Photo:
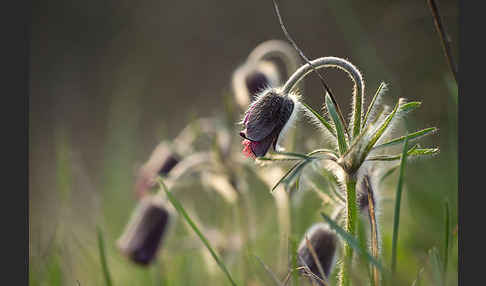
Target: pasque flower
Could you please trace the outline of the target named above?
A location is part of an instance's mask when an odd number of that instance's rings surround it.
[[[278,40],[269,40],[258,45],[249,55],[245,62],[240,65],[235,71],[232,76],[232,87],[235,97],[236,102],[242,109],[246,109],[250,103],[258,93],[267,88],[279,86],[283,84],[283,77],[291,73],[297,69],[299,64],[297,54],[288,43]]]
[[[118,248],[135,263],[142,265],[147,265],[151,263],[156,255],[163,241],[164,236],[168,229],[170,219],[170,212],[160,201],[156,196],[143,197],[133,212],[131,218],[122,235],[119,239],[117,243]]]
[[[236,101],[242,108],[246,108],[257,94],[263,90],[271,86],[277,86],[282,84],[282,80],[277,65],[271,61],[265,60],[260,60],[256,62],[255,61],[247,62],[236,70],[233,75],[232,86],[235,96]]]
[[[247,74],[245,80],[246,86],[250,94],[253,95],[257,94],[268,86],[275,85],[281,81],[277,78],[278,75],[276,71],[268,72],[267,73],[265,69],[261,68],[260,69],[256,69]],[[275,65],[272,63],[263,62],[259,66],[264,66],[268,65],[269,67],[268,69],[272,69],[270,67]]]
[[[137,178],[135,184],[135,191],[138,196],[141,197],[147,194],[152,187],[155,186],[155,178],[159,175],[163,176],[167,176],[172,169],[178,164],[180,160],[180,156],[172,150],[169,143],[165,142],[161,142],[155,149],[151,154],[149,159],[144,165],[140,167],[137,174]]]
[[[323,168],[332,174],[336,181],[343,198],[345,214],[342,226],[352,237],[357,238],[359,221],[358,212],[368,213],[371,227],[370,236],[370,248],[372,256],[378,260],[380,245],[378,234],[379,228],[376,218],[376,193],[370,176],[367,176],[366,168],[377,167],[383,163],[400,160],[406,155],[407,157],[428,156],[438,153],[438,148],[421,148],[417,145],[406,149],[400,154],[390,154],[386,151],[389,147],[434,133],[437,129],[432,127],[417,131],[398,137],[392,138],[393,126],[403,117],[420,106],[421,102],[408,102],[401,97],[392,109],[380,103],[387,89],[386,84],[382,83],[365,111],[364,104],[365,95],[363,78],[359,70],[347,60],[335,57],[322,57],[309,62],[298,69],[290,76],[283,86],[264,90],[249,107],[242,122],[245,128],[240,134],[244,139],[244,153],[253,157],[264,157],[271,145],[278,151],[280,141],[295,117],[297,104],[301,105],[311,121],[324,131],[327,140],[332,141],[331,149],[325,148],[317,149],[307,154],[286,154],[287,158],[294,160],[298,157],[298,162],[278,181],[276,186],[282,183],[291,184],[305,172],[305,166],[313,162],[321,162]],[[323,116],[300,100],[296,100],[291,95],[297,84],[315,69],[338,68],[346,72],[353,81],[352,103],[351,114],[349,122],[344,119],[337,104],[328,91],[324,96],[324,104],[327,114]],[[341,267],[338,275],[340,286],[350,286],[354,251],[350,242],[344,242]],[[379,281],[378,271],[373,268],[373,281]],[[278,158],[269,158],[270,162]]]
[[[262,92],[250,106],[246,113],[243,122],[244,130],[239,133],[244,139],[242,143],[244,146],[243,153],[250,157],[263,157],[268,151],[271,145],[277,151],[281,149],[280,144],[286,132],[295,120],[298,109],[298,97],[292,94],[288,95],[283,95],[276,89],[269,89]]]
[[[338,241],[337,235],[333,231],[329,229],[328,225],[324,223],[316,223],[308,229],[298,248],[298,253],[299,257],[298,264],[302,266],[307,266],[311,272],[318,276],[319,278],[324,279],[329,275],[333,265]],[[322,277],[319,269],[319,265],[316,262],[316,258],[319,263],[323,273],[326,277]],[[307,238],[313,250],[309,250],[307,243]],[[316,255],[315,259],[312,251]]]

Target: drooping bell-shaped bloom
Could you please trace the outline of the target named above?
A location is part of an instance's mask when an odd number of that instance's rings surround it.
[[[232,86],[236,102],[243,108],[247,108],[250,103],[255,97],[259,93],[269,87],[274,87],[282,84],[280,73],[276,64],[270,61],[264,60],[256,62],[251,61],[243,64],[233,73]]]
[[[147,265],[152,262],[162,244],[165,235],[168,229],[170,218],[170,213],[166,207],[154,196],[148,196],[141,199],[134,212],[122,235],[118,240],[117,245],[121,252],[134,262],[141,265]]]
[[[334,263],[334,258],[338,241],[337,234],[328,228],[327,224],[323,223],[317,223],[310,227],[306,233],[299,246],[298,251],[299,258],[297,263],[301,266],[308,266],[311,272],[319,277],[319,278],[324,279],[321,274],[310,249],[308,247],[306,241],[306,237],[314,250],[325,276],[328,277],[331,271],[331,269]]]
[[[246,113],[243,122],[244,130],[239,133],[244,139],[242,143],[244,146],[243,153],[249,157],[263,157],[268,151],[271,146],[278,151],[280,143],[286,132],[295,120],[298,109],[298,98],[294,95],[290,95],[286,96],[279,94],[276,89],[269,89],[262,92],[250,106]]]
[[[137,196],[141,197],[149,193],[149,191],[152,187],[156,185],[155,180],[158,176],[167,176],[170,172],[179,162],[180,158],[171,148],[169,143],[165,142],[161,142],[155,149],[151,154],[147,162],[143,163],[145,164],[138,169],[135,185],[135,191]]]

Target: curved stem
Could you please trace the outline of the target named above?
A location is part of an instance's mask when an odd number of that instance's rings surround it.
[[[301,80],[308,74],[313,71],[313,68],[320,69],[320,68],[333,67],[338,68],[346,72],[350,76],[354,83],[353,98],[353,111],[352,118],[353,138],[355,138],[359,133],[361,129],[361,123],[363,115],[362,107],[364,104],[364,83],[362,75],[356,67],[348,61],[344,59],[336,57],[323,57],[311,61],[312,66],[308,64],[301,66],[286,82],[282,89],[282,93],[286,94],[290,93]]]

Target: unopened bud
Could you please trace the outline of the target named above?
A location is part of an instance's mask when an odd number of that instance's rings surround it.
[[[172,169],[178,164],[180,160],[178,155],[173,151],[171,149],[169,144],[165,142],[161,142],[155,149],[151,154],[148,160],[138,171],[138,172],[135,184],[135,191],[139,197],[146,195],[151,188],[156,185],[155,180],[159,175],[163,176],[167,176]]]
[[[338,240],[336,234],[324,223],[317,223],[308,229],[298,248],[299,261],[299,266],[307,266],[311,272],[319,277],[319,278],[324,279],[321,274],[319,268],[313,255],[312,250],[308,248],[306,238],[307,238],[314,251],[318,261],[321,266],[325,276],[328,277],[332,268]]]
[[[167,231],[169,225],[170,213],[160,202],[156,202],[156,196],[146,196],[140,200],[129,221],[122,235],[118,240],[117,245],[121,252],[134,262],[141,265],[147,265],[151,263],[162,243],[164,236]]]

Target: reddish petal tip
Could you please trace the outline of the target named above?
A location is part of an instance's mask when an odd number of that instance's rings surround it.
[[[251,141],[246,139],[242,141],[242,145],[244,145],[244,147],[242,151],[245,156],[251,158],[255,159],[256,157],[252,150],[250,146],[251,142]]]

